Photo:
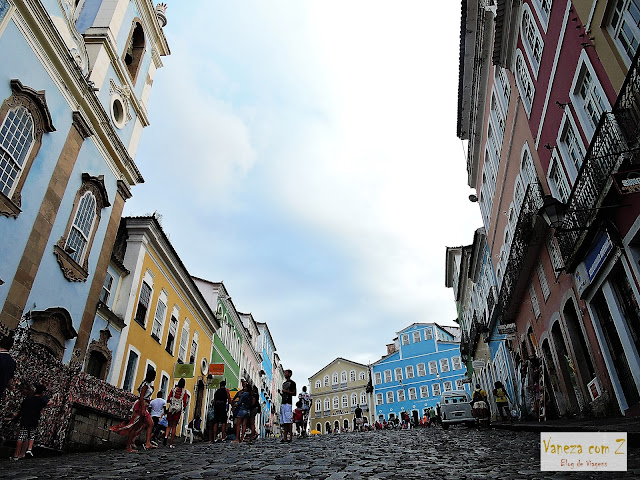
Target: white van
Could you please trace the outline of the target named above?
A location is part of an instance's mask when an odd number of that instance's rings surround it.
[[[464,390],[446,391],[441,395],[440,410],[442,428],[446,430],[451,424],[458,423],[465,423],[470,426],[475,426],[476,420],[472,415],[471,404],[470,406],[471,399],[470,395]]]

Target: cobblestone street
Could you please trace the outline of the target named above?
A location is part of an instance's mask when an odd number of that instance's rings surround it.
[[[290,444],[283,444],[274,439],[261,440],[251,443],[239,444],[179,443],[174,450],[161,447],[153,451],[128,454],[123,451],[115,451],[22,460],[17,462],[5,461],[0,477],[9,479],[98,478],[163,478],[278,479],[418,479],[431,478],[456,480],[490,478],[558,478],[638,478],[640,474],[640,449],[629,450],[628,472],[605,472],[590,474],[586,472],[539,472],[539,433],[497,430],[478,431],[461,427],[444,431],[436,429],[355,433],[296,439]]]

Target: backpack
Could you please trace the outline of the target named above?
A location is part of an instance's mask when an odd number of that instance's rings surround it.
[[[183,407],[183,400],[186,394],[186,390],[184,388],[180,397],[175,397],[175,392],[176,391],[172,390],[169,402],[168,413],[172,414],[177,413],[182,411]]]

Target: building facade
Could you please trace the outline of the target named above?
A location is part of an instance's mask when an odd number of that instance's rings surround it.
[[[635,247],[640,209],[630,178],[636,175],[638,126],[637,107],[638,80],[636,50],[640,36],[633,19],[638,6],[632,1],[559,1],[527,0],[518,5],[499,1],[495,7],[481,2],[463,2],[458,123],[458,137],[468,141],[468,184],[476,189],[497,282],[494,306],[489,317],[481,317],[466,330],[468,346],[462,350],[473,358],[480,332],[497,333],[496,325],[513,332],[505,345],[511,357],[522,417],[549,418],[571,415],[639,414],[640,410],[640,368],[637,341],[638,272]],[[536,391],[544,392],[536,399]]]
[[[402,412],[407,412],[414,421],[418,421],[428,407],[434,407],[439,403],[442,392],[454,390],[469,390],[465,378],[466,369],[463,364],[460,352],[460,342],[456,326],[451,331],[434,323],[415,323],[400,331],[392,344],[387,345],[387,355],[372,364],[375,408],[375,420],[380,421],[399,418]]]
[[[369,370],[368,366],[339,357],[333,361],[309,378],[310,391],[312,398],[312,407],[309,420],[311,428],[325,434],[334,432],[338,429],[353,430],[355,425],[354,414],[358,405],[363,411],[363,416],[367,418],[368,423],[371,424],[371,418],[370,395],[366,392],[369,381]]]

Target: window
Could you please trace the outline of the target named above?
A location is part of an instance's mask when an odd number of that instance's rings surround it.
[[[571,116],[566,114],[564,124],[561,128],[558,146],[570,179],[572,184],[575,182],[578,173],[582,165],[583,160],[586,153],[582,142],[576,134],[576,130]]]
[[[163,399],[167,399],[168,390],[169,382],[169,378],[164,372],[161,376],[160,388],[159,391],[162,395],[161,395]]]
[[[531,300],[532,310],[537,319],[540,315],[540,309],[538,301],[536,292],[533,284],[531,284],[529,288],[530,300]]]
[[[405,393],[403,389],[401,389],[397,391],[397,396],[398,402],[406,401],[405,400]]]
[[[449,362],[448,358],[441,358],[440,361],[440,369],[442,373],[448,372],[450,370],[449,366]]]
[[[329,386],[329,376],[327,375],[325,375],[323,379],[323,383],[325,387]]]
[[[322,387],[322,382],[320,380],[316,380],[315,384],[315,388],[318,389]]]
[[[406,377],[408,379],[414,378],[414,367],[411,365],[409,365],[405,367]]]
[[[325,398],[324,403],[324,409],[325,411],[329,411],[331,407],[331,402],[329,398]]]
[[[461,357],[459,356],[455,356],[453,357],[452,358],[452,370],[460,370],[462,367]]]
[[[133,84],[135,85],[142,58],[145,52],[145,37],[143,28],[139,22],[135,22],[132,28],[127,45],[127,49],[124,53],[123,60],[127,68]]]
[[[552,4],[552,0],[533,0],[533,5],[535,9],[541,24],[544,30],[546,31],[548,24]]]
[[[341,383],[346,383],[347,381],[347,373],[346,371],[342,371],[341,374]]]
[[[358,404],[358,397],[357,393],[353,393],[351,396],[351,406],[357,406]]]
[[[387,391],[386,394],[386,403],[391,404],[389,403],[394,403],[394,395],[392,391]]]
[[[421,341],[421,333],[418,331],[414,331],[412,334],[413,339],[413,343],[416,343]]]
[[[629,66],[638,48],[640,37],[640,0],[617,0],[615,7],[612,13],[609,27],[610,33],[625,61],[627,66]]]
[[[428,386],[424,385],[420,387],[420,397],[423,398],[427,398],[429,395],[428,390]]]
[[[377,385],[382,383],[382,376],[381,372],[375,372],[374,376],[375,380],[375,384]]]
[[[179,348],[178,359],[184,363],[186,358],[188,342],[189,338],[189,321],[185,319],[182,330]]]
[[[434,375],[438,373],[437,366],[437,362],[435,361],[430,361],[429,364],[429,373],[432,375]]]
[[[317,412],[321,412],[322,410],[322,401],[319,399],[317,399],[315,403],[315,411]]]
[[[500,152],[503,140],[505,129],[505,116],[501,105],[498,100],[495,92],[492,92],[491,99],[491,117],[494,123],[497,127],[496,132],[496,138],[493,140],[497,143],[492,147],[495,149],[496,159],[500,159]]]
[[[176,317],[172,315],[170,320],[168,336],[167,335],[166,351],[172,355],[174,354],[175,342],[176,334],[178,326],[178,321]]]
[[[140,292],[136,313],[134,319],[137,323],[144,327],[146,326],[146,317],[151,294],[152,290],[148,283],[143,280]]]
[[[409,343],[409,336],[408,334],[404,334],[401,336],[402,344],[403,345],[408,345]]]
[[[532,183],[537,182],[538,178],[536,170],[527,144],[525,142],[521,155],[521,174],[526,186],[530,185]]]
[[[339,408],[339,397],[335,396],[334,398],[333,396],[333,408],[335,409]]]
[[[101,302],[106,305],[109,300],[113,283],[113,276],[107,271],[100,297]]]
[[[409,400],[416,400],[417,398],[417,392],[415,387],[413,387],[408,389],[408,394]]]
[[[518,49],[516,52],[516,83],[520,93],[527,115],[531,115],[530,114],[535,93],[535,88],[525,61],[521,51]]]
[[[332,383],[333,385],[337,385],[338,383],[338,373],[333,373],[332,378]]]
[[[385,370],[384,373],[384,379],[385,383],[391,382],[392,380],[391,370]]]
[[[514,199],[517,211],[519,212],[522,204],[524,200],[525,193],[520,176],[516,179],[516,180],[514,192]]]
[[[432,395],[435,396],[440,396],[441,394],[441,388],[440,384],[436,383],[432,385]]]
[[[398,381],[402,381],[403,377],[402,370],[402,368],[395,368],[394,371],[395,380]]]
[[[158,300],[155,313],[152,327],[151,334],[156,340],[160,340],[162,333],[166,309],[166,304],[162,299],[164,292],[163,292]],[[166,295],[163,296],[166,298]]]
[[[570,187],[566,176],[555,150],[552,155],[551,165],[549,169],[548,178],[550,187],[552,191],[552,195],[561,201],[566,204],[569,198],[571,188]]]
[[[193,339],[192,339],[190,355],[189,361],[190,363],[194,363],[197,357],[198,337],[198,332],[194,331]]]
[[[351,382],[355,382],[356,380],[356,372],[355,370],[351,370],[349,374],[350,380]]]
[[[421,363],[417,364],[417,374],[419,377],[424,376],[426,376],[426,368],[424,363]]]
[[[464,385],[464,381],[461,379],[457,379],[455,382],[456,386],[456,390],[463,390],[465,389]]]
[[[358,376],[359,380],[365,380],[366,378],[366,373],[363,371],[361,371]]]
[[[548,235],[547,240],[547,249],[555,272],[559,272],[563,266],[563,261],[560,253],[559,248],[553,236],[554,235]]]
[[[134,351],[130,350],[126,368],[125,375],[122,388],[126,391],[133,392],[133,385],[138,364],[139,355]]]
[[[522,37],[526,52],[535,75],[537,78],[544,44],[536,23],[528,6],[526,4],[523,9],[522,22]]]
[[[429,328],[425,328],[424,333],[425,331],[425,340],[430,340],[433,338],[432,335],[432,329],[428,327]]]
[[[506,118],[510,101],[511,87],[506,73],[506,69],[496,65],[495,70],[496,84],[498,88],[503,109]]]
[[[348,408],[349,406],[349,400],[347,395],[343,395],[342,398],[342,407],[344,408]]]
[[[543,266],[540,261],[537,266],[537,274],[540,284],[544,299],[547,300],[550,294],[550,290],[546,275]]]
[[[69,232],[64,245],[64,251],[68,253],[69,257],[75,261],[78,265],[83,265],[89,250],[88,248],[98,215],[98,204],[96,196],[93,191],[85,191],[81,195],[77,204]]]
[[[381,393],[377,393],[376,396],[376,405],[382,405],[383,403],[383,394]]]
[[[572,89],[571,101],[573,105],[582,125],[589,142],[594,133],[603,112],[608,109],[609,105],[608,101],[584,51],[581,55],[581,62],[576,75]]]
[[[40,149],[43,133],[48,133],[56,130],[51,122],[51,117],[43,94],[23,85],[19,80],[13,79],[10,83],[12,94],[0,105],[0,214],[16,218],[21,213],[21,191],[34,160]]]
[[[450,381],[444,381],[443,383],[444,391],[450,391],[453,389],[452,386],[452,382]]]

